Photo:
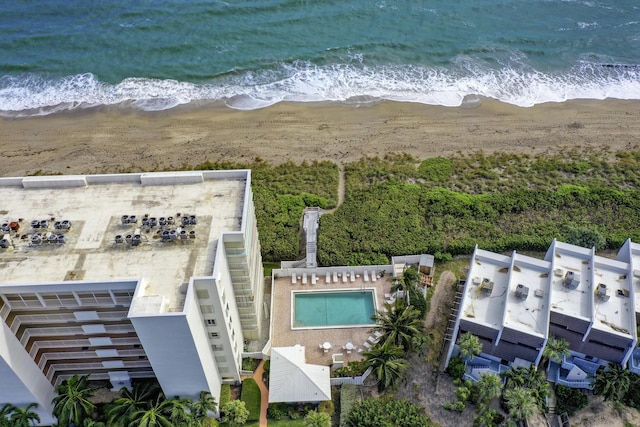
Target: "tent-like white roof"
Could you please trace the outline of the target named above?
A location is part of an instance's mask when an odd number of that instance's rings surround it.
[[[271,354],[269,388],[269,403],[280,402],[315,402],[331,400],[330,371],[329,366],[307,364],[305,357],[305,347],[298,345],[292,347],[284,347],[272,348]]]

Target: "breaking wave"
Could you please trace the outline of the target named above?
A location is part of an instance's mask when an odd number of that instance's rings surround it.
[[[166,79],[128,78],[116,84],[104,83],[91,73],[81,74],[52,80],[35,74],[0,77],[0,115],[7,117],[25,117],[51,114],[56,112],[104,106],[122,106],[142,111],[159,111],[198,101],[220,101],[231,108],[242,110],[260,109],[280,102],[310,102],[329,101],[353,104],[389,100],[455,107],[463,105],[465,98],[471,96],[484,97],[523,107],[527,107],[546,102],[562,102],[574,99],[640,99],[640,69],[637,65],[601,63],[580,61],[567,71],[555,73],[538,71],[522,64],[494,68],[470,57],[459,56],[450,68],[393,65],[369,67],[358,63],[336,64],[321,66],[299,61],[260,71],[233,71],[217,77],[206,83],[193,83]]]

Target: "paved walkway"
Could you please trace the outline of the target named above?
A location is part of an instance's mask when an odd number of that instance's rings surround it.
[[[264,366],[265,360],[261,360],[258,366],[254,371],[253,378],[258,385],[261,391],[261,404],[260,423],[260,427],[267,427],[268,423],[267,422],[268,396],[268,390],[262,379],[264,370]]]

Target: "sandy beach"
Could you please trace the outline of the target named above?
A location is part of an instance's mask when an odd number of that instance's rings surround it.
[[[0,176],[19,176],[36,172],[72,174],[129,172],[168,169],[197,164],[207,160],[248,162],[257,157],[276,163],[288,161],[321,160],[348,163],[365,156],[382,156],[390,152],[405,152],[421,158],[482,150],[486,153],[499,151],[535,154],[576,147],[609,147],[613,150],[626,150],[640,146],[640,102],[612,100],[598,101],[576,101],[522,108],[487,100],[469,107],[452,108],[409,103],[387,102],[361,107],[332,104],[280,104],[259,110],[239,111],[221,107],[184,107],[156,113],[126,112],[105,109],[87,110],[23,119],[0,119]]]

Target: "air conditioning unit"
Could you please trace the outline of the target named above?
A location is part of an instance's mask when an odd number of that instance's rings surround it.
[[[596,295],[600,300],[604,301],[608,301],[610,297],[610,289],[608,289],[606,284],[600,283],[598,283],[596,291]]]
[[[581,277],[580,274],[576,273],[572,271],[568,271],[565,275],[564,279],[563,280],[563,286],[570,289],[575,289],[579,286]]]
[[[482,282],[480,286],[480,289],[484,294],[489,295],[491,294],[493,289],[494,283],[488,278],[483,278]]]
[[[518,284],[515,291],[515,296],[520,299],[525,300],[527,299],[529,291],[529,287],[525,286],[521,284]]]

